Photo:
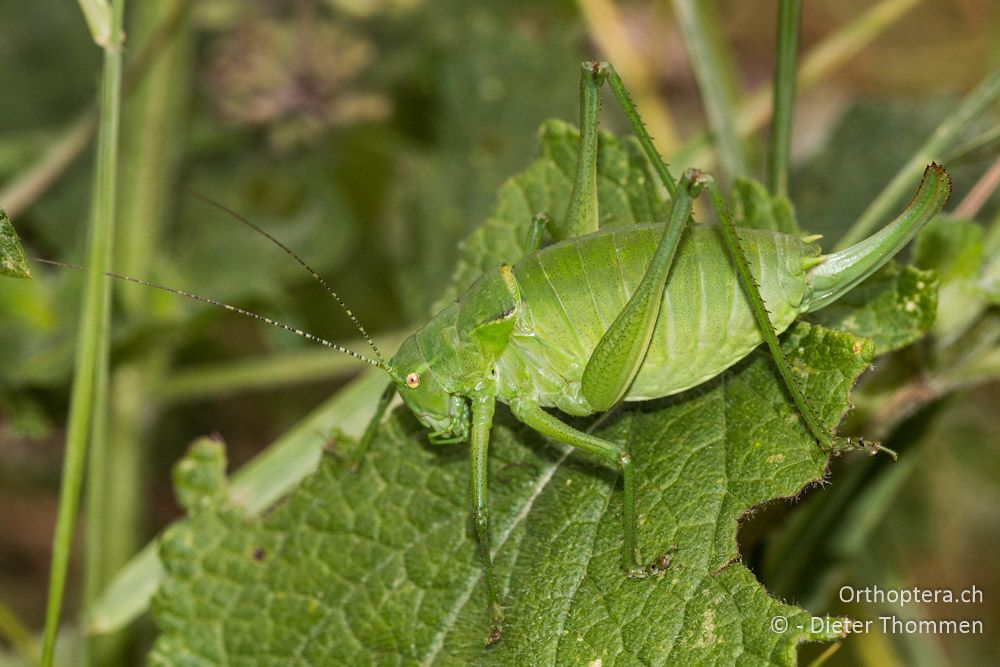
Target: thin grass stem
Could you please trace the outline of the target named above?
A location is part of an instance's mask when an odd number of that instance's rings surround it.
[[[865,238],[884,218],[890,215],[901,199],[922,176],[924,165],[936,159],[940,159],[940,154],[956,141],[964,130],[986,110],[1000,94],[1000,67],[997,67],[987,76],[937,128],[868,207],[837,244],[836,249],[847,247]]]
[[[112,8],[108,0],[78,0],[81,9],[93,40],[100,48],[107,49],[113,42]]]
[[[811,49],[803,56],[796,80],[796,88],[800,93],[827,79],[831,74],[850,60],[922,0],[883,0],[853,21],[842,27]],[[762,128],[772,116],[774,94],[772,85],[766,85],[755,90],[745,97],[737,115],[737,130],[741,137],[748,137]],[[710,169],[715,166],[715,156],[709,145],[709,138],[703,135],[692,140],[676,154],[671,156],[673,165],[681,169],[688,166]]]
[[[777,49],[777,57],[775,66],[773,103],[774,109],[768,167],[768,185],[772,194],[784,197],[788,195],[788,186],[792,137],[794,101],[796,78],[795,73],[801,11],[801,0],[780,0],[778,12]]]
[[[110,314],[108,282],[101,272],[110,268],[115,210],[122,68],[122,24],[124,0],[115,0],[112,9],[111,33],[104,55],[100,100],[101,115],[100,119],[89,237],[89,264],[94,269],[87,274],[72,394],[49,585],[48,600],[43,636],[42,666],[52,666],[84,476],[88,442],[94,422],[95,408],[104,402],[97,392],[107,387],[100,379],[106,368]]]
[[[107,425],[95,419],[95,432],[90,451],[86,503],[87,529],[84,565],[84,617],[101,591],[141,546],[139,530],[140,510],[144,505],[143,464],[148,448],[144,446],[153,425],[158,400],[153,392],[167,363],[169,340],[154,336],[149,350],[140,358],[119,366],[112,377]],[[162,53],[128,101],[122,135],[120,206],[115,265],[136,274],[152,266],[163,220],[168,215],[170,188],[176,173],[178,139],[186,105],[185,92],[189,87],[184,70],[185,56],[181,31],[171,30],[172,42],[159,46]],[[173,21],[187,0],[175,0],[136,6],[130,14],[129,35],[146,45],[156,40],[161,25]],[[85,665],[125,664],[129,639],[127,630],[112,635],[83,637]],[[148,290],[121,289],[121,306],[130,319],[143,320],[150,297]],[[104,437],[96,437],[99,424]]]
[[[342,378],[356,374],[364,368],[354,359],[340,354],[330,354],[328,350],[309,350],[281,354],[271,358],[227,362],[180,369],[163,379],[161,384],[156,387],[155,393],[162,404],[173,404],[210,399],[250,391],[272,390],[280,387]],[[397,349],[410,330],[401,330],[381,335],[376,342],[379,346],[388,349]],[[364,346],[364,339],[357,339],[346,343],[351,349]]]

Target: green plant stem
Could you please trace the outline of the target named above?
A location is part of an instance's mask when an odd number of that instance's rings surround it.
[[[1000,66],[989,74],[938,127],[862,214],[835,247],[839,249],[849,246],[867,236],[878,223],[890,213],[909,189],[920,179],[925,165],[941,155],[975,119],[979,117],[1000,94]]]
[[[823,81],[831,74],[850,60],[923,0],[883,0],[857,18],[839,29],[814,47],[802,58],[795,85],[799,91],[806,90]],[[748,96],[739,116],[738,123],[741,134],[748,134],[763,126],[773,112],[772,102],[774,93],[768,85]]]
[[[800,92],[810,89],[846,63],[922,0],[883,0],[858,18],[841,28],[808,51],[802,59],[796,79],[796,88]],[[738,134],[743,137],[749,136],[763,127],[773,113],[773,91],[771,85],[759,88],[745,97],[736,119]],[[673,164],[680,169],[690,166],[711,170],[715,163],[715,156],[709,145],[708,137],[703,135],[692,140],[676,154],[671,156]]]
[[[768,170],[768,184],[772,194],[784,197],[788,195],[788,184],[792,136],[795,87],[796,78],[795,73],[801,11],[801,0],[780,0],[778,12],[778,32],[777,55],[774,78],[774,120],[772,128]]]
[[[720,40],[714,38],[713,21],[706,4],[697,0],[673,0],[673,5],[700,91],[709,127],[724,175],[727,181],[749,174],[742,140],[737,132],[736,113],[737,103],[728,59]]]
[[[101,89],[101,108],[89,243],[89,265],[92,269],[87,275],[71,401],[63,472],[51,567],[48,598],[43,638],[42,666],[48,667],[52,664],[84,474],[87,448],[95,407],[103,403],[97,393],[101,389],[102,361],[106,361],[109,341],[108,331],[110,317],[108,281],[101,273],[110,267],[115,207],[122,65],[122,23],[124,0],[114,0],[109,45],[105,48]]]
[[[149,433],[153,430],[159,402],[154,390],[168,362],[170,339],[156,336],[146,354],[117,368],[111,386],[109,419],[102,438],[95,436],[90,452],[86,506],[87,526],[84,602],[85,617],[100,592],[140,546],[140,508],[144,507],[144,471]],[[140,274],[154,263],[159,233],[169,208],[170,187],[177,173],[179,139],[188,86],[184,66],[187,60],[183,32],[173,31],[173,40],[130,97],[122,130],[122,179],[120,191],[120,218],[115,265],[127,274]],[[155,39],[160,25],[169,20],[187,0],[136,5],[130,14],[129,35],[146,45]],[[129,638],[126,630],[109,636],[83,636],[85,665],[125,664]],[[146,317],[150,295],[148,291],[124,289],[121,294],[122,309],[129,319],[140,321]]]
[[[110,401],[110,337],[105,335],[105,342],[99,347],[94,388],[94,400],[92,410],[92,419],[86,468],[87,483],[85,501],[85,532],[83,564],[83,578],[84,582],[83,605],[85,611],[99,586],[103,577],[103,562],[107,552],[106,544],[108,535],[128,527],[119,525],[110,504],[129,502],[129,498],[109,499],[106,484],[109,470],[115,466],[108,459],[108,433]],[[94,665],[93,647],[88,641],[83,644],[82,661],[85,666]],[[105,325],[110,327],[110,293],[106,293],[106,316]]]
[[[962,144],[950,149],[942,158],[946,164],[953,165],[973,161],[984,160],[996,155],[1000,146],[1000,123],[986,129]]]

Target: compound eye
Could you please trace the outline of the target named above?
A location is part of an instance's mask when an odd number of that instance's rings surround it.
[[[418,388],[420,381],[419,375],[416,373],[411,373],[407,375],[405,382],[407,386],[412,389]]]

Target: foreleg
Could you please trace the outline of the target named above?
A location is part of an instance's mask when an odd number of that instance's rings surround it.
[[[485,641],[486,645],[491,645],[499,639],[502,632],[503,612],[493,572],[489,533],[488,484],[488,448],[496,400],[492,397],[474,399],[472,410],[473,418],[471,440],[471,494],[473,519],[486,578],[492,622],[490,632]]]

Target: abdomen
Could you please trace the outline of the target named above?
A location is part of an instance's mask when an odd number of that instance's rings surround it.
[[[652,224],[608,229],[551,246],[519,262],[513,269],[521,290],[523,307],[510,345],[500,361],[502,396],[508,398],[532,396],[544,406],[556,407],[570,414],[583,415],[594,412],[580,393],[580,383],[586,363],[601,337],[627,302],[642,277],[662,233],[662,224]],[[749,354],[763,340],[715,226],[698,224],[685,229],[672,266],[654,333],[645,360],[624,400],[644,400],[677,393],[711,378]],[[742,244],[778,332],[784,331],[797,317],[806,282],[801,260],[816,253],[815,247],[789,235],[759,230],[739,229]]]

